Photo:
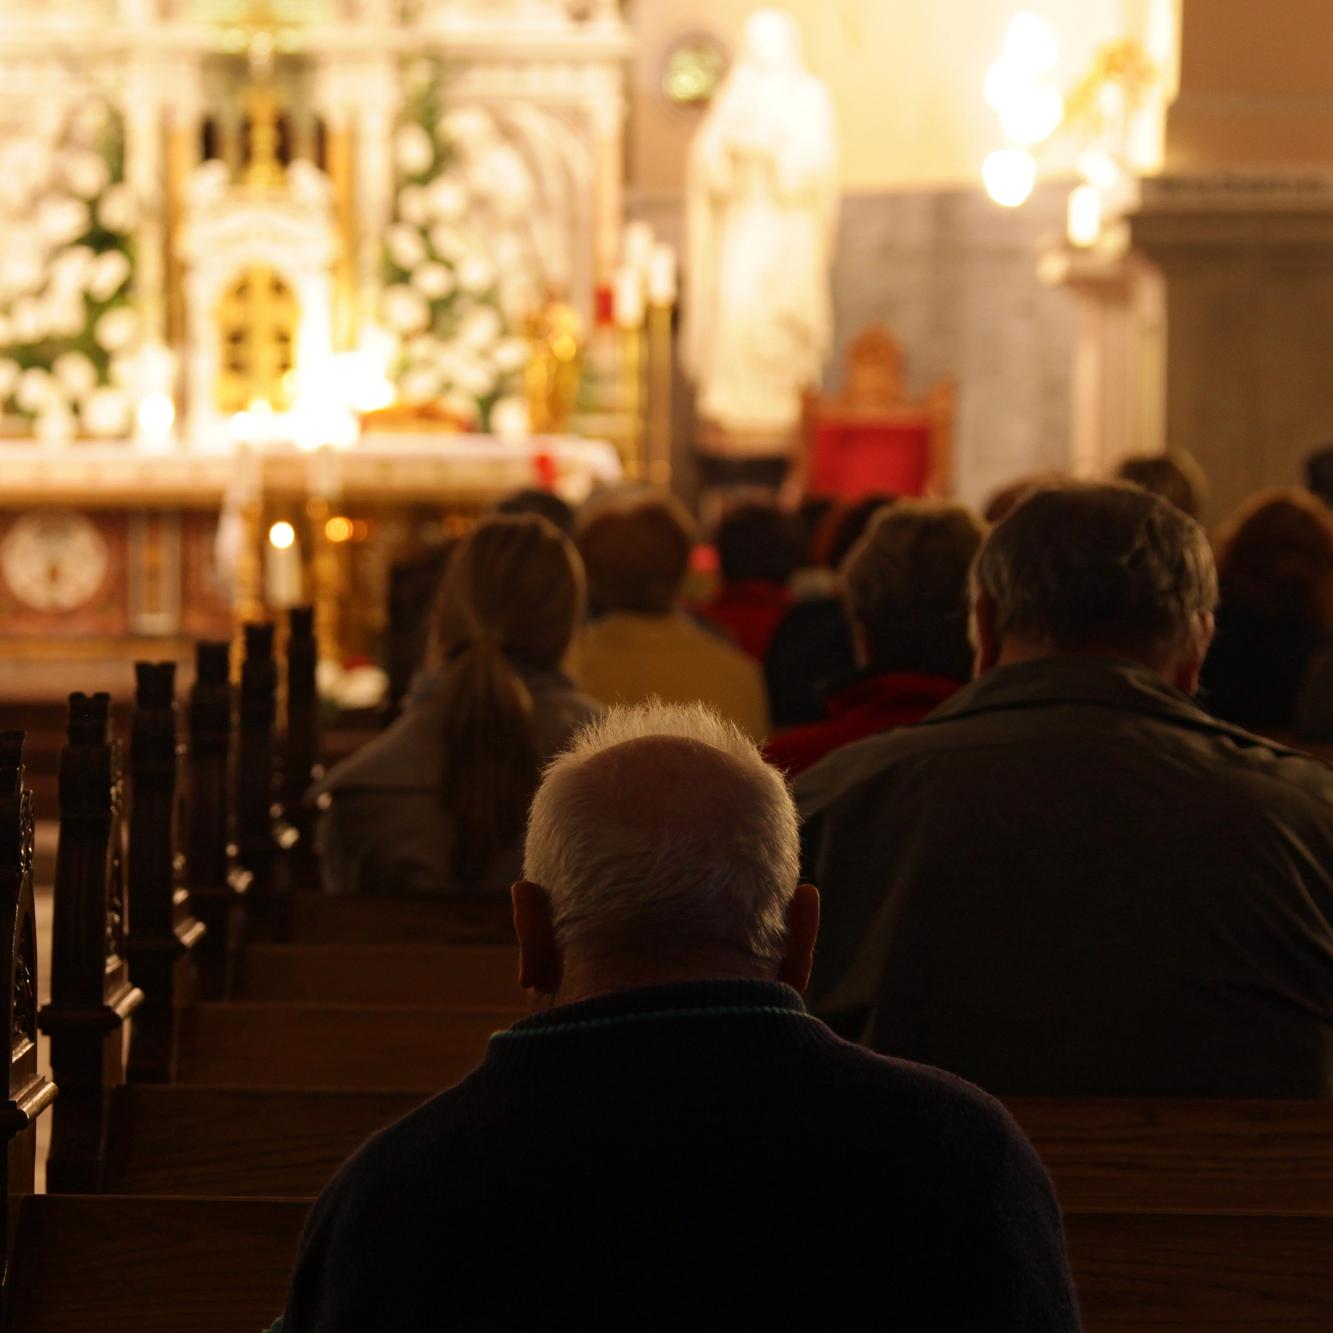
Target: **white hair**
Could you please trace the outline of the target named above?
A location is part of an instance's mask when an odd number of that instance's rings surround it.
[[[532,804],[525,846],[524,877],[546,890],[552,905],[555,930],[560,946],[617,951],[708,943],[738,947],[767,962],[780,957],[786,934],[786,911],[800,875],[797,813],[786,782],[739,729],[702,704],[668,704],[655,699],[639,705],[613,708],[578,731],[569,747],[549,764]]]

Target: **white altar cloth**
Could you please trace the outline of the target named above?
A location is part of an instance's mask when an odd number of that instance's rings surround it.
[[[10,509],[46,504],[125,508],[217,508],[238,484],[255,486],[266,495],[321,495],[325,498],[484,505],[520,487],[548,485],[575,504],[597,487],[621,481],[623,474],[617,450],[605,441],[569,436],[536,437],[518,443],[480,434],[368,434],[350,449],[305,451],[286,444],[216,453],[187,451],[147,452],[127,444],[75,443],[58,450],[24,442],[0,443],[0,506]]]

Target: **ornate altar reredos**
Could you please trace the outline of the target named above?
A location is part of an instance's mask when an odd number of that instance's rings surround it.
[[[28,656],[124,661],[127,642],[144,656],[186,655],[188,638],[226,636],[233,620],[315,601],[322,657],[336,661],[374,652],[388,564],[400,551],[520,485],[552,485],[574,500],[622,473],[611,444],[570,434],[552,339],[588,323],[613,279],[620,241],[624,63],[631,43],[613,0],[0,0],[0,621]]]
[[[0,267],[0,420],[4,434],[61,440],[159,435],[173,410],[178,442],[205,450],[225,442],[226,423],[256,398],[278,411],[291,407],[300,386],[339,374],[332,359],[393,335],[407,395],[483,404],[473,427],[485,428],[519,358],[502,344],[521,333],[529,304],[556,292],[587,317],[613,269],[622,221],[623,65],[630,43],[615,0],[43,0],[0,0],[0,224],[13,248]]]

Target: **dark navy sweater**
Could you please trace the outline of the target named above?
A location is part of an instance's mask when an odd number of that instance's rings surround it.
[[[315,1205],[302,1238],[283,1333],[406,1333],[417,1330],[677,1329],[730,1328],[1058,1333],[1078,1328],[1059,1214],[1048,1178],[1030,1146],[998,1103],[948,1073],[874,1055],[841,1040],[805,1011],[796,993],[774,982],[720,981],[640,989],[549,1010],[494,1036],[483,1064],[469,1077],[372,1139],[338,1172]]]

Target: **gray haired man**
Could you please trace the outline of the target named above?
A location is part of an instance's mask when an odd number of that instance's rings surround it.
[[[797,992],[806,982],[818,921],[818,893],[799,882],[797,816],[784,782],[737,729],[701,707],[651,705],[610,711],[552,763],[533,802],[523,880],[512,891],[524,983],[547,995],[544,1009],[496,1036],[476,1072],[367,1144],[327,1187],[308,1221],[284,1325],[285,1333],[352,1333],[436,1329],[891,1329],[1058,1333],[1078,1329],[1057,1208],[1042,1167],[1004,1110],[979,1091],[944,1073],[878,1057],[842,1041],[805,1012]]]
[[[1036,492],[996,526],[979,552],[972,576],[977,678],[919,725],[837,751],[799,780],[806,871],[822,886],[826,915],[811,988],[815,1007],[881,1051],[942,1066],[999,1094],[1333,1096],[1333,769],[1212,719],[1191,700],[1212,633],[1218,582],[1207,540],[1194,520],[1134,486],[1069,484]]]

